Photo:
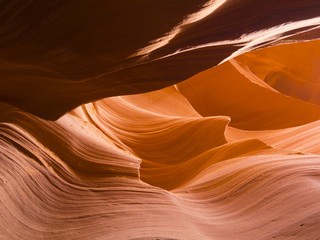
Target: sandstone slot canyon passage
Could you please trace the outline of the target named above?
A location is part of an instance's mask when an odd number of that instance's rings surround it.
[[[0,0],[0,240],[49,240],[53,239],[99,240],[320,240],[320,0],[112,0],[102,1],[68,0],[45,1],[35,0]]]

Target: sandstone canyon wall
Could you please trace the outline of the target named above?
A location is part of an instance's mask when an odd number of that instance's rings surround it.
[[[320,2],[316,0],[210,0],[161,0],[59,1],[0,1],[0,239],[132,239],[219,240],[320,239]]]

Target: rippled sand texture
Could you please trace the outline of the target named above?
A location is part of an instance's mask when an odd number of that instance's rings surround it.
[[[258,240],[283,239],[320,240],[320,41],[320,2],[311,0],[274,1],[241,0],[191,1],[173,0],[105,1],[96,5],[88,1],[17,1],[13,0],[0,3],[0,174],[0,239],[94,239],[145,240],[149,239],[200,240]]]

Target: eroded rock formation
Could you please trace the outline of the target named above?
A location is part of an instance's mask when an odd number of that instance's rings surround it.
[[[320,14],[320,1],[256,1],[250,0],[176,1],[107,1],[99,3],[84,1],[52,1],[9,1],[0,3],[1,32],[0,47],[0,222],[0,239],[177,239],[181,240],[320,239],[320,77]]]

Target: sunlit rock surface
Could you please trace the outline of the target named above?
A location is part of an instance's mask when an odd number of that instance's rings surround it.
[[[320,239],[320,39],[320,4],[319,0],[267,1],[240,0],[192,1],[173,0],[167,1],[126,0],[96,3],[85,1],[13,1],[0,3],[0,201],[0,239],[140,239],[219,240]]]

